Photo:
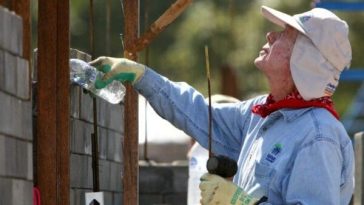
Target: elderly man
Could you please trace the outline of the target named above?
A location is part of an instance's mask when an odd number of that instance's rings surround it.
[[[267,7],[263,6],[262,13],[265,18],[285,29],[279,32],[270,32],[266,34],[267,43],[263,47],[254,62],[267,78],[270,90],[269,94],[234,104],[214,104],[213,109],[213,118],[212,145],[214,153],[230,157],[238,161],[238,171],[232,182],[212,174],[206,174],[202,177],[200,186],[203,204],[272,204],[343,205],[349,203],[354,190],[354,160],[352,144],[334,109],[331,97],[337,86],[341,71],[349,67],[351,59],[351,48],[348,38],[348,25],[328,10],[316,8],[304,13],[291,16]],[[201,94],[187,84],[173,82],[141,64],[124,59],[101,57],[90,63],[104,70],[106,66],[112,70],[105,74],[105,80],[110,80],[126,73],[133,73],[136,77],[130,80],[136,90],[146,98],[160,115],[194,138],[206,148],[208,144],[208,105]]]

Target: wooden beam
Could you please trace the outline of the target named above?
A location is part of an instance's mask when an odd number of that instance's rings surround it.
[[[69,1],[59,0],[57,2],[57,34],[58,39],[57,44],[57,89],[57,129],[57,161],[58,163],[57,168],[58,172],[57,181],[58,188],[57,199],[57,205],[65,205],[70,204],[70,144],[69,140],[70,128],[69,124],[70,122],[70,84],[69,57],[70,43],[69,20],[70,16],[69,12],[70,10]]]
[[[42,205],[62,205],[70,203],[69,152],[69,67],[69,1],[57,0],[39,0],[38,27],[38,90],[37,105],[38,109],[37,132],[37,146],[36,144],[37,154],[36,158],[37,164],[37,185],[40,190],[41,195]]]
[[[139,204],[138,195],[138,178],[139,172],[138,157],[138,94],[134,90],[130,84],[126,84],[125,109],[125,117],[124,122],[125,130],[123,144],[123,160],[124,164],[123,177],[123,204],[130,205]],[[139,28],[139,0],[124,0],[125,21],[124,38],[124,57],[137,61],[137,52],[129,52],[138,38]]]

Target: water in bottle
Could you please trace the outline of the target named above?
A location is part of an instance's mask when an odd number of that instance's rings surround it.
[[[95,67],[91,66],[86,62],[78,59],[70,59],[70,80],[75,83],[81,86],[90,92],[112,104],[116,104],[123,100],[126,90],[122,83],[119,81],[114,80],[105,87],[101,89],[96,89],[95,86],[96,80],[101,80],[104,74],[100,71],[98,71]]]

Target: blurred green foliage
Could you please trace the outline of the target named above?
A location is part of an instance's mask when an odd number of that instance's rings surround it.
[[[219,72],[222,66],[228,64],[234,68],[239,80],[239,90],[241,99],[254,95],[267,92],[267,85],[264,77],[255,67],[253,62],[261,48],[266,43],[265,36],[268,31],[280,29],[263,18],[260,13],[260,5],[267,5],[290,14],[300,13],[310,9],[311,1],[303,0],[210,0],[195,0],[180,17],[179,17],[148,46],[148,56],[145,51],[139,53],[139,61],[143,63],[147,62],[149,66],[174,81],[185,81],[207,95],[207,84],[205,74],[205,68],[204,45],[209,47],[212,84],[212,93],[218,93],[221,89]],[[122,0],[94,0],[95,36],[95,56],[105,55],[121,57],[123,52],[122,42],[120,36],[123,32],[123,9],[121,5]],[[71,12],[70,18],[71,32],[71,47],[90,53],[89,30],[89,0],[70,0]],[[364,59],[359,56],[364,52],[364,42],[362,38],[364,31],[364,12],[334,12],[347,21],[350,26],[350,34],[353,50],[352,68],[364,67]],[[140,0],[140,31],[141,35],[175,0]],[[359,84],[342,82],[337,91],[334,98],[339,113],[343,113],[350,104],[357,90]],[[36,29],[37,1],[33,0],[32,6],[33,16],[34,45],[36,45]],[[110,33],[107,28],[107,8],[110,8]],[[107,44],[107,37],[111,39]]]

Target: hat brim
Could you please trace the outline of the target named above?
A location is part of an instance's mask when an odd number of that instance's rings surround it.
[[[285,28],[287,24],[288,25],[296,29],[300,32],[305,35],[307,35],[307,33],[305,31],[296,20],[295,18],[289,15],[271,8],[266,6],[262,6],[261,8],[261,12],[264,17],[273,23],[279,26]]]

